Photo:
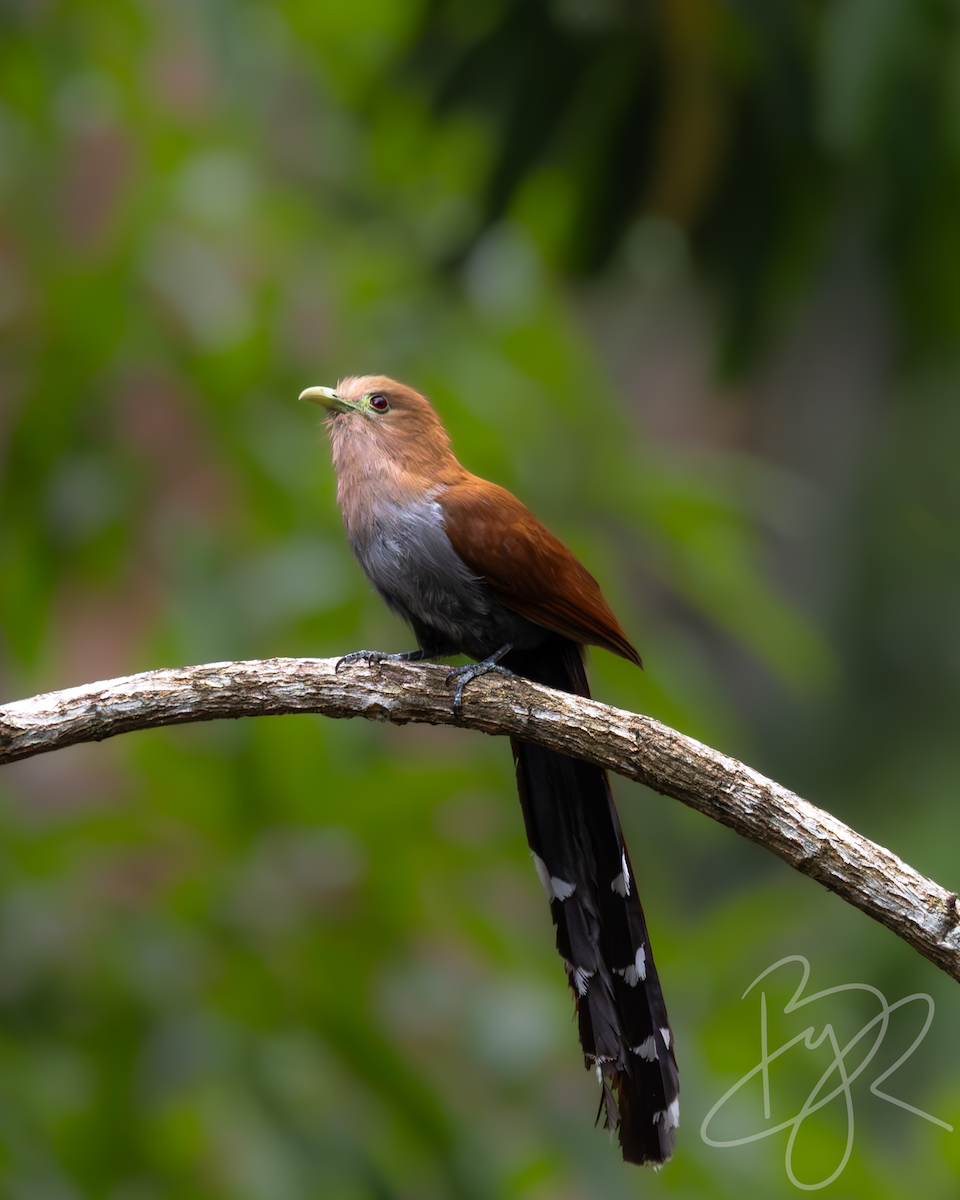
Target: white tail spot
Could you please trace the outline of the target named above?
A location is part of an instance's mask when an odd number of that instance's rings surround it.
[[[565,881],[558,877],[550,876],[550,883],[554,897],[560,901],[564,901],[576,891],[576,884]]]
[[[552,885],[549,871],[543,859],[534,852],[533,856],[535,868],[549,900],[553,900],[555,896]]]
[[[634,963],[627,967],[622,969],[615,969],[616,973],[620,974],[628,985],[632,987],[636,986],[638,982],[646,979],[645,954],[645,949],[642,945],[636,952]]]
[[[654,1113],[653,1118],[653,1123],[657,1124],[662,1117],[665,1131],[679,1127],[679,1099],[677,1098],[671,1102],[667,1109]]]
[[[660,1029],[660,1032],[663,1038],[666,1048],[669,1050],[671,1038],[671,1032],[669,1028],[665,1027]]]
[[[658,1058],[656,1047],[654,1034],[650,1034],[639,1046],[633,1047],[633,1052],[645,1061],[652,1062]]]
[[[573,981],[578,995],[583,996],[586,994],[589,982],[595,972],[589,972],[580,967],[574,967],[572,974]]]

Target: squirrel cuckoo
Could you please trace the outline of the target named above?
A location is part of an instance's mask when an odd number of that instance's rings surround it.
[[[488,670],[510,673],[584,697],[590,696],[582,657],[585,645],[597,645],[641,665],[595,581],[569,550],[509,492],[466,471],[453,455],[447,433],[429,401],[413,389],[384,376],[344,378],[335,389],[311,386],[300,395],[327,408],[340,505],[349,543],[362,568],[385,602],[411,626],[420,649],[407,653],[353,652],[337,663],[420,660],[462,653],[478,662],[450,671],[457,683],[454,705],[460,707],[465,682]],[[678,1080],[673,1041],[633,875],[605,770],[514,739],[512,747],[528,841],[557,926],[557,943],[573,991],[586,1065],[597,1072],[606,1129],[618,1129],[624,1160],[636,1163],[666,1161],[672,1153],[679,1113]]]

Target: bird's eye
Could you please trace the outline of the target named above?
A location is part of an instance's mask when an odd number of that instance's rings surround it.
[[[369,399],[370,407],[379,412],[384,412],[388,410],[390,406],[386,398],[382,395],[378,394],[374,394]]]

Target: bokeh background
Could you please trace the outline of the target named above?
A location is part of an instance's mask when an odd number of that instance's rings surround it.
[[[960,888],[960,542],[960,9],[945,0],[2,0],[0,8],[0,698],[5,700],[143,669],[222,659],[408,648],[411,640],[371,592],[344,545],[318,413],[295,403],[300,389],[351,373],[392,372],[434,398],[466,466],[515,490],[591,567],[645,658],[645,673],[597,651],[591,673],[598,698],[653,715],[745,760],[832,811],[946,886]],[[759,1058],[757,975],[786,954],[811,960],[810,991],[859,981],[895,999],[928,992],[939,1007],[926,1039],[883,1089],[960,1127],[960,1001],[953,983],[864,916],[711,821],[621,780],[616,788],[677,1037],[683,1099],[679,1153],[661,1174],[626,1167],[593,1121],[599,1094],[582,1060],[546,905],[527,854],[506,743],[461,731],[284,717],[139,733],[4,768],[0,784],[0,1194],[22,1200],[295,1200],[796,1196],[783,1164],[787,1133],[732,1150],[707,1147],[698,1131],[706,1112]],[[906,1051],[922,1023],[918,1004],[901,1010],[854,1094],[856,1137],[849,1163],[825,1194],[880,1200],[956,1196],[960,1137],[870,1094],[868,1083]],[[710,1132],[739,1138],[795,1114],[831,1061],[826,1048],[790,1054],[771,1075],[773,1117],[765,1123],[757,1081]],[[831,1021],[842,1044],[878,1011],[867,992],[845,993],[783,1017],[799,973],[790,967],[767,983],[771,1045]],[[842,1160],[848,1120],[841,1096],[804,1124],[792,1160],[799,1183],[823,1182]]]

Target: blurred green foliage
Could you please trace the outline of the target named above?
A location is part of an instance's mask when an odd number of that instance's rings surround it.
[[[434,398],[466,465],[518,492],[591,567],[645,656],[645,674],[598,652],[592,670],[598,697],[659,717],[774,773],[956,888],[958,488],[956,372],[959,43],[955,8],[934,0],[720,5],[709,1],[428,4],[405,0],[161,3],[156,0],[8,0],[0,6],[0,624],[4,700],[165,664],[411,645],[364,581],[343,544],[326,446],[298,391],[353,372],[390,371]],[[954,988],[892,936],[729,832],[635,787],[618,792],[677,1035],[683,1094],[680,1153],[661,1175],[628,1169],[591,1123],[598,1096],[581,1062],[548,912],[527,855],[506,745],[457,731],[287,718],[142,733],[5,768],[0,813],[0,1193],[19,1198],[518,1197],[789,1196],[781,1139],[721,1152],[701,1143],[698,1123],[758,1054],[757,1002],[738,999],[754,977],[786,953],[810,957],[813,989],[862,979],[889,997],[930,991],[941,1007],[927,1041],[891,1082],[891,1092],[955,1125],[960,1117]],[[886,312],[866,341],[894,347],[853,430],[843,389],[790,398],[791,443],[836,450],[836,461],[766,453],[748,396],[722,401],[747,413],[741,444],[678,445],[650,436],[595,339],[565,274],[591,275],[615,308],[704,303],[727,365],[756,368],[834,262],[850,258]],[[853,1158],[830,1194],[872,1198],[955,1195],[957,1138],[860,1090]],[[825,1177],[846,1132],[836,1101],[797,1151],[800,1178]],[[781,1086],[803,1101],[825,1065],[793,1063]],[[830,334],[864,340],[856,306],[842,307]],[[881,1052],[889,1067],[914,1036],[905,1023]],[[851,1005],[816,1014],[838,1024],[872,1016]]]
[[[519,204],[556,260],[577,273],[592,273],[615,258],[640,209],[682,224],[719,302],[721,363],[734,372],[749,366],[795,306],[839,221],[853,221],[875,250],[899,310],[905,351],[922,354],[957,346],[960,335],[960,295],[954,266],[958,249],[954,202],[959,184],[957,59],[960,19],[950,0],[736,0],[666,0],[638,5],[621,0],[526,0],[478,5],[468,0],[430,0],[410,61],[418,76],[432,80],[431,94],[438,112],[467,108],[484,113],[497,133],[480,194],[481,214],[472,236]]]

